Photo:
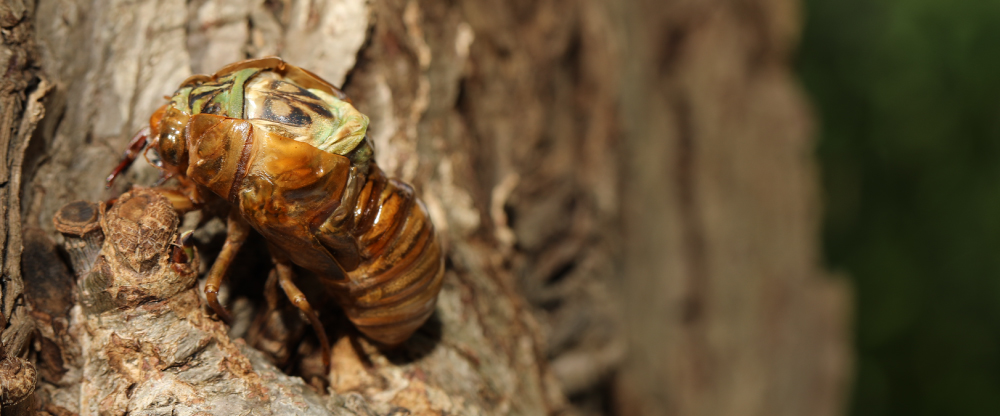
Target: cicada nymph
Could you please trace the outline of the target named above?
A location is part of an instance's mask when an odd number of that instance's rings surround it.
[[[367,337],[389,346],[403,342],[432,314],[445,269],[441,249],[426,209],[409,185],[387,177],[374,161],[373,147],[366,135],[368,118],[356,110],[344,93],[312,73],[273,57],[230,64],[211,76],[193,76],[182,83],[171,99],[151,116],[149,124],[133,138],[119,166],[108,176],[109,185],[145,148],[157,152],[157,165],[166,177],[177,178],[179,186],[157,188],[182,212],[201,208],[213,198],[223,198],[231,204],[224,247],[206,277],[205,293],[210,306],[225,320],[229,316],[218,300],[218,289],[234,257],[252,227],[266,238],[276,265],[280,286],[297,307],[307,315],[321,340],[325,364],[329,362],[329,344],[317,316],[293,281],[292,263],[317,274],[353,323]]]

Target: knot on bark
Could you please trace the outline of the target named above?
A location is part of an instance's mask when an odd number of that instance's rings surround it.
[[[37,372],[35,366],[31,362],[21,358],[15,357],[6,357],[0,361],[0,407],[14,406],[27,398],[34,392],[37,379]]]
[[[166,247],[170,244],[179,222],[178,216],[167,199],[158,193],[148,189],[138,189],[122,195],[108,213],[104,221],[107,239],[111,244],[118,260],[135,272],[144,273],[149,271],[158,264],[158,260],[165,252]]]
[[[97,258],[81,281],[82,292],[81,300],[88,314],[100,313],[116,308],[131,308],[147,302],[163,300],[193,287],[197,278],[198,256],[172,256],[181,247],[169,247],[177,238],[178,216],[167,198],[152,190],[140,188],[123,194],[109,211],[103,214],[100,221],[106,243]],[[71,204],[59,212],[68,218],[72,217],[76,208]],[[96,239],[87,244],[101,241]]]

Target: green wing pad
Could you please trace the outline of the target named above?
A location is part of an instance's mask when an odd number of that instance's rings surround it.
[[[211,114],[242,119],[244,115],[244,102],[245,88],[248,81],[263,70],[258,68],[246,68],[225,75],[214,80],[183,88],[177,91],[172,99],[175,106],[190,115],[199,114]]]

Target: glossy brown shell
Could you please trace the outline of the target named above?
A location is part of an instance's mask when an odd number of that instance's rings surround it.
[[[204,114],[188,115],[167,111],[151,120],[154,133],[161,127],[183,123],[187,154],[184,176],[240,208],[243,218],[267,239],[275,256],[284,258],[319,275],[353,323],[368,337],[387,345],[396,345],[406,340],[432,313],[442,282],[444,266],[441,250],[427,211],[410,186],[387,178],[375,163],[353,164],[348,157],[327,152],[263,128],[259,121]],[[312,73],[273,58],[233,63],[211,77],[197,76],[189,78],[182,87],[224,76],[228,72],[249,68],[266,68],[308,88],[316,88],[346,99],[342,92]]]

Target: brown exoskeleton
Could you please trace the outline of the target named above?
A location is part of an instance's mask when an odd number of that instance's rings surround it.
[[[366,135],[368,119],[353,107],[344,93],[312,73],[273,57],[230,64],[211,76],[194,76],[183,82],[168,103],[151,115],[149,125],[134,136],[120,164],[108,178],[109,185],[147,146],[160,156],[157,165],[167,177],[177,178],[179,186],[159,189],[182,212],[199,209],[216,197],[230,202],[226,242],[206,278],[205,294],[210,306],[225,320],[229,316],[218,300],[218,289],[234,257],[252,227],[266,238],[276,265],[280,286],[313,325],[322,344],[324,363],[329,364],[329,343],[316,314],[294,283],[291,262],[317,274],[356,327],[369,338],[389,346],[403,342],[432,314],[442,283],[444,264],[440,246],[425,208],[409,185],[386,177],[373,159],[373,148]]]

